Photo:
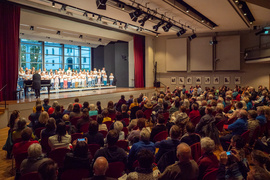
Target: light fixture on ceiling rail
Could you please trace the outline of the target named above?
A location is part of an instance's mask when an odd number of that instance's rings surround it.
[[[128,23],[126,23],[124,27],[126,30],[128,27]]]
[[[156,33],[156,37],[159,37],[159,35],[160,34]]]
[[[137,22],[138,17],[142,15],[143,13],[140,8],[138,9],[137,9],[134,11],[130,13],[129,14],[132,21]]]
[[[198,36],[193,32],[194,33],[187,38],[190,40],[190,41],[196,38]]]
[[[58,30],[56,34],[59,35],[62,33],[59,31]]]
[[[142,19],[137,22],[141,23],[141,26],[144,26],[145,22],[150,19],[151,15],[150,14],[146,14],[148,15],[145,15],[143,19]]]
[[[82,39],[83,39],[83,35],[80,35],[79,38]]]
[[[55,2],[52,2],[52,7],[55,7]]]
[[[158,31],[159,27],[164,24],[164,21],[162,19],[158,24],[153,26],[153,29],[156,31]]]
[[[179,37],[186,33],[187,30],[183,28],[181,28],[177,33],[176,35]]]
[[[88,13],[86,12],[84,12],[83,16],[88,17]]]
[[[162,27],[164,31],[164,32],[168,32],[169,30],[173,25],[171,22],[169,22],[164,26]]]
[[[117,21],[115,21],[114,20],[113,25],[117,25]]]
[[[97,19],[97,21],[101,21],[101,17],[102,18],[100,14]]]
[[[250,10],[246,2],[242,0],[228,0],[231,5],[248,27],[250,28],[253,23],[255,20],[255,19]]]
[[[30,26],[30,30],[34,31],[32,30],[34,30],[34,26]]]
[[[66,6],[67,5],[63,4],[60,10],[66,11]]]
[[[121,3],[118,3],[118,7],[122,9],[123,10],[125,10],[125,5]]]
[[[107,10],[106,9],[106,4],[107,0],[96,0],[97,9]]]

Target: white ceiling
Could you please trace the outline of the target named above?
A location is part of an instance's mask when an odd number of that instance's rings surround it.
[[[176,21],[191,27],[197,33],[199,33],[233,31],[249,30],[250,28],[246,25],[227,0],[183,0],[187,3],[219,26],[212,30],[211,30],[168,4],[162,0],[136,0],[136,2],[145,5],[151,9],[157,10],[158,13],[164,14]],[[96,38],[103,37],[110,41],[122,40],[129,41],[131,36],[121,32],[135,33],[145,35],[155,35],[154,33],[150,33],[145,31],[139,32],[134,28],[129,27],[126,31],[121,24],[120,28],[118,23],[117,26],[108,21],[104,20],[108,25],[105,26],[121,31],[116,32],[112,30],[102,30],[94,26],[86,25],[90,28],[78,29],[74,28],[69,30],[81,33],[90,38]],[[57,0],[60,2],[86,10],[92,12],[113,18],[134,25],[141,26],[138,22],[132,22],[127,11],[111,6],[114,2],[108,0],[107,5],[107,10],[99,10],[96,6],[96,0]],[[90,19],[83,16],[83,12],[79,12],[69,8],[64,12],[59,10],[61,6],[52,7],[50,1],[44,0],[9,0],[11,1],[28,6],[71,17],[96,24],[101,24],[101,22],[97,22],[95,17]],[[253,4],[247,3],[256,21],[252,24],[258,26],[265,26],[270,25],[270,10]],[[176,34],[176,30],[172,29],[168,32],[164,32],[162,28],[159,28],[160,35],[169,35]],[[57,26],[50,25],[51,27],[46,26],[46,28],[51,28],[56,31],[61,29],[65,31],[65,24],[61,25],[61,24]],[[28,19],[24,19],[24,13],[22,13],[21,22],[28,25],[32,25],[33,21]],[[153,25],[157,22],[146,21],[144,28],[152,30]],[[49,23],[37,20],[36,22],[40,27],[44,24],[48,25]],[[132,5],[132,0],[121,0],[126,3]],[[65,12],[72,12],[72,15],[67,15]],[[193,33],[190,29],[187,33]]]

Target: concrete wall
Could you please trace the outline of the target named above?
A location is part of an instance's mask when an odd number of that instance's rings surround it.
[[[269,88],[270,63],[263,63],[249,64],[245,63],[244,58],[244,50],[249,47],[258,46],[262,42],[266,43],[270,41],[268,36],[255,36],[253,32],[235,32],[231,33],[223,33],[217,34],[222,36],[227,35],[240,35],[240,71],[223,71],[191,72],[189,68],[187,72],[166,72],[166,40],[169,38],[177,38],[174,36],[164,36],[155,38],[154,44],[155,46],[155,61],[157,61],[157,69],[158,73],[157,75],[157,79],[168,86],[172,88],[179,85],[177,78],[177,85],[171,85],[171,77],[189,77],[193,77],[193,81],[192,85],[195,86],[195,77],[202,77],[202,82],[201,86],[203,87],[210,86],[214,86],[218,87],[223,85],[223,80],[225,76],[230,77],[231,81],[228,86],[232,88],[235,86],[234,81],[234,77],[241,77],[241,86],[245,86],[248,85],[253,86],[257,88],[259,85],[263,85]],[[213,77],[217,76],[221,79],[219,85],[213,85]],[[204,85],[204,77],[211,77],[211,83],[208,85]],[[214,34],[204,34],[203,36],[214,36]],[[190,59],[188,55],[188,65]],[[190,85],[186,85],[189,87]],[[230,65],[233,66],[233,64]]]

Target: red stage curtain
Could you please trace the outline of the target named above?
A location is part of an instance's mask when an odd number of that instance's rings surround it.
[[[15,98],[14,93],[17,87],[18,72],[19,54],[19,39],[20,17],[20,7],[17,6],[8,2],[4,1],[5,2],[0,2],[0,89],[7,84],[6,91],[6,99],[11,100]],[[0,94],[0,99],[2,102],[4,96],[3,91]]]
[[[143,36],[136,35],[135,34],[133,38],[134,42],[134,58],[135,76],[135,88],[144,87],[144,40],[145,40]]]

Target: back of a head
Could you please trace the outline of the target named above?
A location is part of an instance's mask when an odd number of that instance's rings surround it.
[[[193,104],[192,105],[193,110],[198,110],[198,105],[195,103]]]
[[[195,127],[192,122],[189,121],[186,125],[186,129],[188,133],[194,133],[195,131]]]
[[[83,104],[83,108],[88,108],[89,106],[89,102],[85,101]]]
[[[123,99],[124,101],[125,97],[124,95],[123,95],[121,95],[121,99]]]
[[[98,124],[102,124],[103,120],[103,115],[99,114],[98,114],[96,119],[98,123]]]
[[[249,109],[248,114],[252,119],[256,119],[257,115],[257,112],[254,110],[250,110]]]
[[[111,146],[115,145],[119,138],[119,135],[117,131],[115,130],[110,130],[107,135],[107,141],[109,146]]]
[[[58,101],[54,101],[52,105],[52,108],[54,108],[59,104]]]
[[[103,117],[108,117],[109,113],[107,109],[104,109],[102,112]]]
[[[48,160],[44,162],[39,166],[38,171],[39,175],[41,179],[42,180],[55,180],[57,179],[58,171],[58,167],[56,163],[51,159],[48,159]]]
[[[24,129],[26,125],[26,121],[25,118],[20,118],[17,123],[17,130],[23,130]]]
[[[42,100],[38,99],[36,101],[36,106],[41,105],[41,101]]]
[[[137,127],[141,130],[145,127],[145,119],[143,118],[139,118],[141,119],[138,119],[137,123]]]
[[[179,138],[181,134],[181,130],[177,125],[173,125],[170,130],[170,137],[173,139],[179,139]]]
[[[120,112],[116,112],[116,118],[115,116],[116,120],[122,120],[123,118],[122,113]]]
[[[246,110],[240,110],[240,118],[241,118],[246,120],[248,118],[248,114]]]
[[[75,157],[79,157],[84,158],[88,156],[88,146],[85,141],[77,141],[77,143],[74,149],[74,155]]]
[[[126,104],[122,104],[121,109],[122,111],[126,112],[127,110],[127,105]]]
[[[138,110],[136,113],[136,118],[139,119],[144,117],[144,114],[142,110]]]
[[[119,121],[116,121],[114,124],[114,128],[119,134],[120,130],[121,132],[123,128],[123,123]]]
[[[186,107],[184,106],[180,106],[179,110],[184,113],[186,112]]]
[[[95,105],[94,104],[90,104],[89,108],[90,106],[90,111],[94,111],[95,109]]]
[[[40,104],[36,106],[36,112],[41,112],[42,110],[42,105]]]
[[[27,127],[28,128],[23,129],[21,135],[22,140],[25,141],[29,141],[31,139],[32,133],[32,129]]]
[[[214,151],[215,147],[215,143],[212,139],[208,137],[205,137],[201,139],[201,147],[204,152],[208,153]]]
[[[77,103],[79,102],[79,98],[75,98],[74,102]]]
[[[163,106],[164,110],[167,110],[168,106],[168,103],[167,102],[163,102]]]
[[[54,118],[49,118],[46,124],[46,128],[48,131],[55,130],[56,126],[56,122]]]
[[[43,100],[44,104],[49,104],[49,98],[46,98]]]
[[[88,130],[90,134],[96,134],[98,131],[98,126],[99,126],[97,122],[98,121],[90,121]]]
[[[66,135],[66,126],[64,122],[61,122],[57,124],[56,134],[60,135],[58,136],[62,136]]]
[[[152,164],[154,161],[154,157],[153,153],[149,150],[145,149],[143,149],[139,151],[137,155],[137,157],[140,167],[146,169],[151,169],[152,165]]]
[[[55,108],[54,113],[62,113],[60,112],[61,110],[61,109],[60,105],[57,105]]]
[[[42,124],[46,124],[46,122],[47,122],[49,118],[49,114],[45,111],[41,113],[39,117],[39,122]]]
[[[213,109],[210,107],[206,107],[206,113],[210,115],[212,115],[212,113]]]
[[[148,142],[150,139],[150,133],[148,129],[144,128],[143,128],[140,133],[140,139],[141,141]]]
[[[31,158],[35,159],[39,158],[42,154],[42,148],[40,144],[36,143],[35,143],[31,145],[30,145],[28,149],[28,157]]]
[[[177,148],[177,156],[180,162],[186,162],[190,161],[191,153],[191,149],[189,145],[185,143],[182,143],[178,145]]]
[[[93,166],[94,171],[94,175],[97,176],[101,176],[105,175],[106,172],[108,168],[108,162],[105,157],[98,157],[95,162]]]
[[[157,120],[158,123],[160,124],[164,124],[165,123],[165,119],[163,115],[161,114],[159,114]]]
[[[73,112],[78,113],[80,112],[80,108],[79,104],[75,104],[73,108]]]
[[[248,178],[246,179],[255,180],[263,180],[270,179],[270,175],[269,172],[268,172],[263,168],[258,166],[254,166],[251,170],[249,174],[248,172]]]
[[[239,109],[243,108],[243,103],[241,102],[237,102],[236,104],[236,108]]]

